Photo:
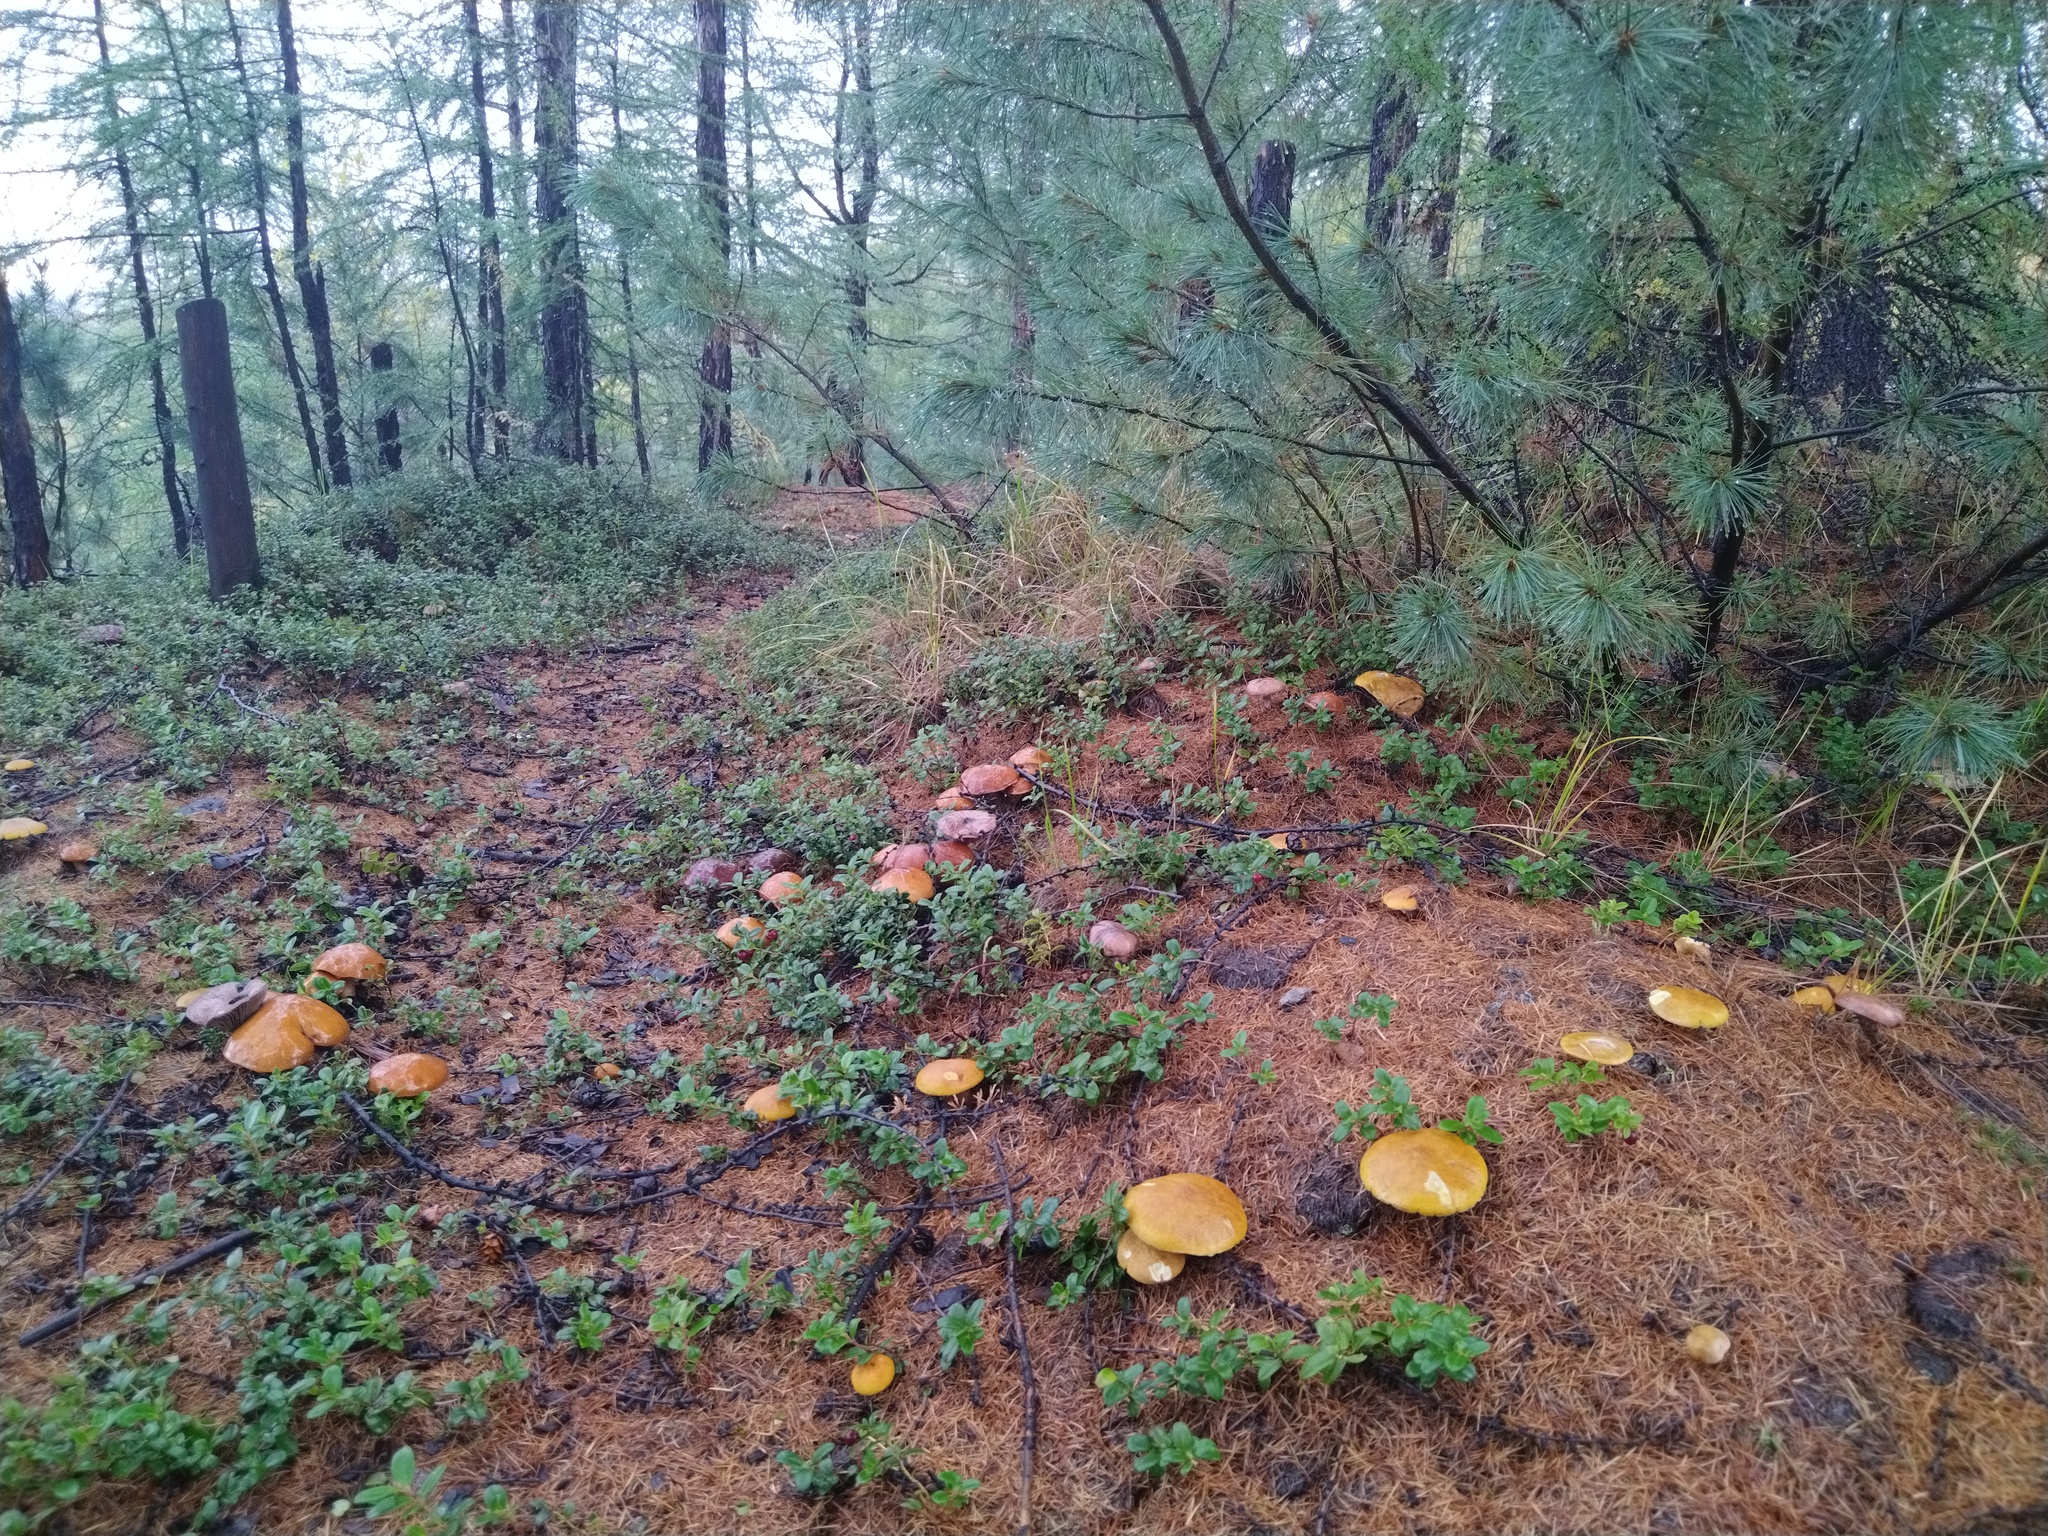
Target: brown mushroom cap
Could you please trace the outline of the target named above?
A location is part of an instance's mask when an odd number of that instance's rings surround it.
[[[1905,1024],[1907,1016],[1904,1009],[1888,999],[1856,991],[1844,991],[1835,997],[1836,1008],[1874,1024],[1895,1028]]]
[[[1009,764],[981,764],[967,769],[961,776],[961,789],[966,795],[976,797],[1027,792],[1030,785]]]
[[[1172,1173],[1137,1184],[1124,1196],[1130,1229],[1141,1241],[1162,1252],[1206,1256],[1225,1252],[1244,1239],[1249,1225],[1243,1204],[1227,1185],[1212,1177],[1194,1173]]]
[[[1381,905],[1387,910],[1399,913],[1412,913],[1419,910],[1419,902],[1413,887],[1403,885],[1392,888],[1384,892],[1381,897]]]
[[[1722,1329],[1709,1324],[1699,1324],[1689,1330],[1685,1339],[1685,1349],[1689,1356],[1698,1363],[1717,1366],[1726,1359],[1732,1347],[1732,1340]]]
[[[99,856],[99,846],[90,840],[82,837],[73,837],[61,844],[58,850],[58,858],[64,865],[75,865],[90,863]]]
[[[782,1086],[778,1083],[764,1086],[754,1091],[743,1103],[743,1110],[766,1122],[779,1121],[794,1117],[797,1112],[796,1107],[783,1095]]]
[[[1126,1273],[1141,1284],[1163,1284],[1177,1277],[1185,1268],[1184,1254],[1165,1252],[1152,1246],[1131,1230],[1126,1230],[1119,1238],[1116,1248],[1117,1263]]]
[[[966,842],[952,839],[942,839],[931,843],[929,863],[944,866],[964,867],[974,862],[973,850]]]
[[[890,1355],[878,1352],[865,1361],[854,1365],[849,1374],[849,1383],[856,1393],[863,1396],[874,1396],[886,1390],[893,1382],[897,1373],[895,1362]]]
[[[1647,996],[1648,1005],[1659,1018],[1683,1028],[1693,1029],[1721,1027],[1729,1021],[1729,1011],[1725,1002],[1710,993],[1684,986],[1669,986],[1652,989]]]
[[[930,900],[936,890],[931,877],[921,868],[890,869],[870,885],[872,890],[901,893],[915,904]]]
[[[47,833],[48,827],[46,823],[29,817],[18,816],[0,819],[0,841],[13,841],[30,839]]]
[[[230,1035],[223,1049],[224,1058],[235,1065],[259,1074],[274,1073],[309,1064],[316,1058],[317,1051],[289,1011],[266,1005]]]
[[[779,906],[796,899],[804,893],[806,883],[801,876],[793,872],[784,870],[772,873],[761,883],[760,894],[764,900]]]
[[[1341,713],[1344,704],[1341,696],[1331,691],[1324,690],[1309,694],[1303,702],[1310,708],[1327,711],[1333,715]]]
[[[1009,760],[1011,767],[1037,775],[1052,765],[1052,755],[1036,744],[1022,748],[1012,754]]]
[[[1141,946],[1137,935],[1121,923],[1111,919],[1102,919],[1093,923],[1087,932],[1087,942],[1111,959],[1126,960],[1135,956]]]
[[[1624,1038],[1600,1032],[1583,1031],[1565,1034],[1559,1041],[1559,1049],[1564,1054],[1580,1060],[1606,1065],[1621,1065],[1632,1059],[1634,1052],[1632,1043]]]
[[[345,1017],[330,1005],[302,993],[272,994],[252,1018],[252,1022],[273,1009],[281,1010],[311,1043],[320,1047],[334,1047],[344,1044],[350,1036],[350,1027]]]
[[[928,1062],[916,1075],[915,1086],[920,1092],[937,1097],[951,1097],[970,1091],[984,1081],[984,1072],[972,1058],[945,1058]]]
[[[930,845],[923,843],[887,844],[875,854],[871,862],[882,871],[906,869],[922,869],[931,857]]]
[[[1799,988],[1791,994],[1789,1001],[1801,1008],[1817,1010],[1824,1013],[1834,1011],[1836,1007],[1836,995],[1829,987],[1817,984]]]
[[[734,880],[740,872],[739,866],[732,860],[717,855],[698,859],[689,866],[682,883],[685,889],[699,889],[728,884]]]
[[[973,842],[993,831],[996,825],[996,818],[991,812],[971,808],[952,810],[940,816],[935,825],[935,833],[942,841]]]
[[[388,964],[384,957],[369,945],[357,941],[329,948],[315,960],[313,967],[315,972],[345,981],[371,982],[384,980],[388,971]]]
[[[790,871],[798,871],[801,863],[795,854],[779,848],[765,848],[750,855],[746,862],[746,869],[755,873],[769,874]]]
[[[750,947],[761,941],[760,936],[765,933],[765,924],[758,918],[747,914],[729,920],[714,931],[716,939],[729,948]]]
[[[965,811],[972,809],[973,802],[956,786],[942,793],[933,804],[933,811],[945,813]]]
[[[1355,685],[1365,691],[1392,713],[1402,718],[1412,718],[1425,701],[1425,691],[1415,679],[1380,670],[1367,670],[1354,679]]]
[[[1478,1151],[1451,1132],[1432,1127],[1392,1132],[1373,1141],[1360,1161],[1361,1184],[1376,1199],[1399,1210],[1424,1215],[1440,1216],[1456,1214],[1474,1207],[1486,1192],[1490,1172]]]
[[[375,1093],[388,1093],[395,1097],[416,1097],[423,1096],[444,1085],[449,1079],[449,1067],[443,1059],[428,1053],[406,1052],[391,1055],[376,1063],[369,1073],[369,1087]]]

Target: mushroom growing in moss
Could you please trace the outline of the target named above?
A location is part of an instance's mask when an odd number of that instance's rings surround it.
[[[1153,1285],[1167,1283],[1183,1272],[1186,1257],[1178,1252],[1171,1253],[1158,1249],[1145,1241],[1133,1230],[1126,1230],[1119,1238],[1116,1249],[1117,1262],[1126,1273],[1141,1284]]]
[[[782,1086],[778,1083],[758,1088],[743,1102],[742,1109],[765,1122],[781,1121],[794,1117],[797,1112],[796,1106],[783,1095]]]
[[[967,796],[978,797],[1006,794],[1014,795],[1027,793],[1032,786],[1009,764],[981,764],[967,769],[961,776],[961,789]]]
[[[1381,670],[1368,670],[1358,675],[1353,682],[1392,713],[1401,718],[1413,718],[1425,701],[1425,691],[1417,680]]]
[[[1684,1346],[1688,1355],[1696,1362],[1706,1365],[1717,1365],[1725,1361],[1732,1347],[1731,1337],[1718,1327],[1702,1323],[1688,1330]]]
[[[1718,997],[1697,989],[1681,986],[1653,988],[1647,995],[1648,1005],[1658,1017],[1677,1026],[1690,1029],[1717,1028],[1727,1024],[1730,1015],[1727,1005]]]
[[[880,892],[894,892],[902,894],[915,904],[930,901],[936,888],[930,876],[921,868],[900,868],[887,871],[871,885],[871,889]]]
[[[1226,1184],[1210,1176],[1193,1173],[1173,1173],[1142,1182],[1129,1190],[1124,1198],[1130,1229],[1140,1240],[1163,1253],[1202,1256],[1221,1254],[1241,1242],[1248,1231],[1248,1220],[1242,1203]]]
[[[340,983],[343,997],[352,996],[360,984],[383,981],[388,973],[388,965],[384,957],[369,945],[357,941],[333,947],[322,953],[314,962],[311,974],[328,977]]]
[[[916,1075],[915,1086],[920,1092],[937,1097],[953,1097],[972,1090],[984,1081],[984,1072],[972,1058],[944,1058],[928,1062]]]
[[[877,1352],[865,1360],[854,1365],[849,1374],[849,1383],[856,1393],[863,1396],[875,1396],[886,1390],[893,1382],[897,1373],[896,1363],[889,1354]]]
[[[732,949],[751,948],[763,942],[766,931],[765,925],[759,918],[749,915],[743,915],[729,920],[714,931],[716,939],[727,947]]]
[[[449,1067],[443,1059],[428,1053],[406,1052],[391,1055],[377,1062],[369,1072],[369,1087],[373,1093],[387,1093],[400,1098],[421,1097],[444,1085],[449,1079]]]
[[[1378,1138],[1367,1148],[1360,1165],[1361,1183],[1374,1198],[1401,1211],[1432,1216],[1454,1215],[1475,1206],[1486,1192],[1490,1172],[1480,1153],[1454,1133],[1431,1127],[1396,1131]]]
[[[1621,1065],[1631,1060],[1634,1054],[1632,1043],[1624,1038],[1600,1032],[1584,1031],[1565,1034],[1559,1041],[1559,1048],[1562,1053],[1573,1058],[1605,1065]]]

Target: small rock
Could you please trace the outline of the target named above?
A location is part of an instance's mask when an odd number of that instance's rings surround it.
[[[269,995],[267,985],[258,978],[245,981],[225,983],[208,988],[185,1009],[183,1019],[197,1028],[231,1028],[245,1021],[260,1008]]]
[[[118,623],[107,623],[88,627],[81,631],[80,638],[87,643],[105,645],[119,645],[125,641],[125,627]]]
[[[1311,988],[1295,986],[1287,989],[1280,997],[1278,1005],[1283,1010],[1293,1008],[1307,1001],[1311,995]]]

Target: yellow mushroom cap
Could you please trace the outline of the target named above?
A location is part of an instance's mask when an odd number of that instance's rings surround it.
[[[779,1121],[791,1118],[797,1113],[796,1107],[783,1095],[780,1083],[767,1085],[754,1091],[744,1102],[742,1107],[744,1111],[753,1114],[762,1121]]]
[[[388,1093],[396,1097],[416,1097],[428,1094],[447,1083],[450,1074],[448,1064],[442,1059],[429,1053],[408,1052],[391,1055],[376,1063],[369,1072],[369,1086],[374,1093]]]
[[[1690,987],[1673,986],[1655,988],[1647,994],[1648,1005],[1658,1017],[1677,1026],[1690,1029],[1717,1028],[1727,1024],[1730,1014],[1725,1002],[1711,994]]]
[[[1283,852],[1292,851],[1290,841],[1290,834],[1283,832],[1277,832],[1264,838],[1264,842],[1268,845]]]
[[[1730,1336],[1719,1328],[1708,1324],[1699,1324],[1689,1330],[1685,1339],[1685,1350],[1694,1361],[1708,1365],[1718,1365],[1726,1359],[1732,1347]]]
[[[40,836],[48,831],[47,823],[32,818],[19,816],[0,819],[0,841],[23,840]]]
[[[1565,1034],[1559,1041],[1559,1048],[1562,1053],[1577,1059],[1607,1065],[1621,1065],[1630,1060],[1634,1053],[1632,1043],[1624,1038],[1600,1032],[1583,1031]]]
[[[346,981],[381,981],[387,976],[388,965],[384,957],[369,945],[357,941],[329,948],[315,960],[313,968],[315,972]]]
[[[1875,984],[1863,978],[1833,973],[1823,976],[1821,984],[1838,998],[1846,992],[1869,994],[1875,992]]]
[[[202,987],[188,990],[180,994],[174,999],[173,1006],[174,1010],[181,1014],[210,989]]]
[[[854,1365],[849,1374],[849,1382],[855,1392],[863,1396],[874,1396],[886,1390],[893,1382],[898,1371],[892,1357],[885,1353],[876,1353],[863,1362]]]
[[[1418,911],[1419,901],[1412,887],[1404,886],[1393,887],[1381,895],[1381,906],[1391,911],[1404,913]]]
[[[1030,785],[1009,764],[983,764],[968,768],[961,776],[961,789],[967,796],[984,796],[1028,790]]]
[[[1011,755],[1009,761],[1012,767],[1036,775],[1041,773],[1052,764],[1051,754],[1039,746],[1032,745],[1021,749]]]
[[[16,758],[7,761],[4,765],[5,770],[9,772],[27,772],[36,766],[35,760],[24,758]]]
[[[748,914],[728,920],[715,931],[715,938],[729,948],[738,948],[744,943],[751,944],[757,936],[765,932],[765,926],[760,919]]]
[[[900,893],[916,904],[930,900],[936,890],[931,877],[921,868],[901,868],[887,871],[871,885],[871,889],[878,891],[890,891]]]
[[[1177,1277],[1185,1267],[1185,1256],[1179,1253],[1168,1253],[1152,1246],[1131,1230],[1126,1230],[1119,1238],[1116,1249],[1116,1258],[1121,1268],[1140,1284],[1163,1284]]]
[[[284,1071],[311,1063],[317,1055],[315,1046],[298,1025],[290,1011],[276,1007],[274,1003],[264,1007],[231,1034],[223,1049],[224,1059],[254,1073],[266,1074]]]
[[[1452,1215],[1472,1208],[1483,1196],[1488,1185],[1489,1169],[1478,1151],[1450,1132],[1435,1128],[1396,1131],[1374,1140],[1359,1164],[1362,1185],[1374,1198],[1397,1209],[1421,1215]]]
[[[1812,985],[1796,989],[1789,999],[1797,1007],[1815,1009],[1824,1013],[1834,1011],[1836,1006],[1835,993],[1826,985]]]
[[[1142,1182],[1128,1191],[1125,1197],[1130,1229],[1140,1240],[1163,1253],[1207,1256],[1224,1252],[1244,1240],[1249,1224],[1243,1204],[1227,1185],[1212,1177],[1194,1173],[1173,1173]]]
[[[286,1019],[314,1046],[335,1048],[349,1039],[350,1027],[345,1017],[330,1005],[302,993],[272,994],[250,1019],[251,1025],[271,1013]]]
[[[1391,712],[1402,718],[1410,718],[1418,711],[1425,699],[1425,691],[1415,679],[1385,671],[1369,670],[1358,675],[1354,680],[1355,685],[1364,690]]]
[[[773,904],[779,906],[795,899],[803,893],[805,883],[802,877],[792,872],[780,871],[770,875],[761,884],[760,893],[763,898]]]
[[[599,1081],[610,1081],[621,1077],[623,1069],[616,1063],[607,1061],[596,1064],[592,1070],[592,1077]]]
[[[932,1096],[949,1097],[969,1091],[985,1080],[983,1070],[972,1058],[945,1058],[927,1063],[916,1075],[915,1086],[919,1091]]]

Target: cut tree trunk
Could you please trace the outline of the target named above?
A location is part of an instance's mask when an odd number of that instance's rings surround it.
[[[332,339],[332,330],[322,267],[313,259],[305,157],[302,95],[290,0],[277,0],[277,20],[286,107],[285,123],[293,238],[293,268],[307,320],[308,335],[314,358],[316,387],[321,401],[323,434],[330,483],[337,488],[353,484]]]
[[[727,49],[725,0],[695,0],[698,58],[695,146],[699,189],[704,216],[717,248],[721,273],[729,274],[731,259],[731,219],[725,130]],[[732,451],[731,400],[732,374],[731,327],[725,316],[713,315],[698,364],[700,408],[698,462],[700,472],[709,468],[715,458],[729,458]]]
[[[0,490],[4,492],[10,532],[10,575],[15,585],[25,587],[48,580],[51,574],[49,547],[32,434],[26,408],[21,344],[5,280],[4,268],[0,268]]]
[[[200,515],[205,533],[210,595],[217,600],[238,586],[259,584],[260,574],[251,497],[232,372],[225,306],[220,300],[203,298],[184,304],[176,311],[181,381],[186,401],[189,437],[192,445]]]

